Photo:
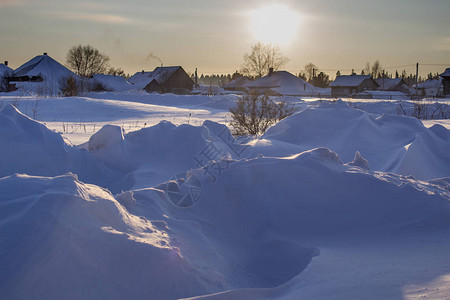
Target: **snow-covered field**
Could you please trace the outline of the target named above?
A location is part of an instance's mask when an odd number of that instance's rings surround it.
[[[448,299],[450,292],[450,122],[446,120],[419,120],[397,114],[398,104],[407,112],[413,108],[412,102],[375,100],[328,101],[315,98],[284,97],[299,108],[299,112],[273,126],[260,138],[238,141],[230,134],[228,109],[235,101],[237,95],[193,96],[159,95],[128,91],[96,93],[70,98],[46,98],[16,94],[0,94],[0,294],[2,299],[173,299],[183,298],[210,299]]]

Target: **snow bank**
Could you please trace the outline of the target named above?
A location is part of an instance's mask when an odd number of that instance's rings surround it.
[[[416,178],[428,180],[430,179],[444,177],[450,177],[450,135],[449,130],[440,125],[434,125],[428,130],[416,136],[413,142],[407,146],[407,151],[401,163],[396,170],[397,173],[407,175],[413,174]]]
[[[205,292],[202,281],[187,264],[176,247],[172,246],[167,232],[168,228],[164,222],[154,223],[130,214],[114,199],[110,193],[98,187],[81,183],[73,174],[51,178],[16,175],[0,178],[0,189],[2,193],[0,200],[0,230],[2,238],[2,254],[0,260],[0,292],[2,298],[17,299],[43,298],[48,299],[83,299],[102,298],[106,299],[141,298],[170,299]]]
[[[430,170],[424,176],[434,177],[438,169],[444,172],[447,158],[448,131],[438,126],[426,130],[419,121],[404,117],[384,116],[376,119],[361,111],[352,109],[340,102],[308,109],[275,125],[251,148],[239,144],[224,125],[208,121],[201,126],[175,125],[167,121],[127,134],[118,126],[107,125],[91,137],[87,145],[88,151],[78,149],[68,144],[56,133],[23,115],[10,105],[0,112],[0,231],[2,250],[0,261],[0,294],[7,298],[143,298],[170,299],[216,293],[227,290],[246,289],[249,297],[259,298],[261,288],[271,295],[295,298],[309,287],[316,292],[327,286],[328,295],[350,290],[361,296],[366,291],[384,290],[393,299],[393,291],[418,280],[413,276],[441,276],[443,270],[405,261],[393,268],[391,262],[380,265],[377,255],[389,245],[386,234],[396,241],[407,234],[418,244],[400,244],[398,250],[421,248],[437,242],[445,255],[450,251],[450,245],[444,241],[450,227],[448,179],[421,182],[409,177],[374,171],[384,156],[391,155],[386,165],[407,167],[424,155],[428,155]],[[361,278],[365,285],[341,287],[335,278],[329,287],[322,278],[338,273],[343,278]],[[87,182],[96,182],[118,194],[115,199],[109,191],[97,186],[83,183],[67,171],[85,176]],[[375,260],[356,275],[356,269],[335,266]],[[397,277],[388,276],[384,281],[372,281],[375,275],[388,272],[395,273]],[[342,152],[342,156],[325,148],[310,149],[321,142]],[[375,243],[374,253],[360,250],[367,241]],[[254,156],[260,153],[273,153],[275,157]],[[429,255],[437,262],[446,256]],[[238,290],[224,295],[242,295]],[[49,177],[12,174],[25,173]],[[391,250],[382,255],[396,255]]]
[[[100,159],[108,168],[123,174],[124,178],[123,186],[119,188],[123,190],[134,188],[142,188],[158,184],[181,172],[204,166],[211,160],[219,160],[223,157],[237,157],[245,150],[244,146],[237,144],[226,126],[208,120],[201,126],[182,125],[177,126],[167,121],[161,121],[159,124],[123,135],[121,127],[108,125],[92,136],[88,143],[88,147],[92,155]],[[112,187],[117,192],[121,192],[117,187]]]
[[[100,184],[105,173],[98,161],[94,159],[84,150],[80,150],[70,145],[57,133],[49,129],[43,124],[29,118],[21,113],[13,105],[9,105],[0,110],[0,177],[10,175],[16,173],[23,173],[33,175],[50,176],[54,176],[66,173],[70,171],[78,174],[80,178],[86,181]]]
[[[446,176],[450,176],[450,157],[444,153],[448,153],[448,138],[437,138],[433,129],[426,129],[419,120],[410,117],[386,115],[376,118],[363,111],[348,107],[344,102],[340,101],[334,103],[324,103],[315,108],[309,108],[283,120],[269,129],[263,137],[254,143],[254,154],[261,153],[265,155],[278,156],[288,155],[318,147],[326,147],[338,153],[344,162],[351,162],[357,150],[366,158],[374,170],[394,172],[398,171],[406,175],[413,175],[421,179],[427,179]],[[417,139],[416,144],[428,144],[425,149],[413,151],[420,151],[415,158],[425,154],[425,161],[434,161],[431,165],[422,164],[419,160],[406,157],[413,156],[412,152],[407,155],[406,147]],[[445,136],[448,134],[446,128],[440,128],[441,135]],[[431,134],[426,143],[420,141]],[[427,171],[419,170],[427,165]],[[415,145],[411,149],[420,147]]]
[[[200,169],[192,174],[201,182],[202,194],[197,204],[188,208],[175,209],[168,198],[165,204],[158,200],[162,195],[150,197],[154,191],[146,190],[135,191],[134,196],[137,202],[136,212],[150,218],[158,211],[169,216],[167,222],[183,256],[204,272],[220,276],[231,289],[246,289],[243,295],[257,299],[263,287],[266,295],[281,290],[294,300],[301,291],[295,284],[289,284],[307,268],[315,271],[315,261],[321,261],[321,251],[330,252],[333,247],[344,247],[349,238],[366,238],[379,246],[373,252],[381,251],[386,245],[386,235],[401,236],[407,233],[416,235],[418,230],[425,235],[450,225],[450,205],[446,199],[450,194],[443,188],[436,186],[432,187],[402,176],[373,173],[354,164],[344,165],[336,154],[324,148],[320,148],[289,157],[279,158],[261,158],[230,162],[230,166],[214,181]],[[321,274],[333,273],[333,267],[340,259],[339,253]],[[380,288],[379,282],[370,283],[367,277],[363,288],[370,289]],[[360,270],[341,270],[341,274],[359,272]],[[337,283],[334,292],[343,292]],[[399,280],[411,280],[410,275]],[[318,291],[323,282],[314,287]],[[157,190],[166,190],[163,184]],[[366,251],[366,260],[372,259]],[[386,279],[385,286],[393,283]],[[423,270],[416,265],[416,272]],[[330,246],[335,240],[338,246]]]

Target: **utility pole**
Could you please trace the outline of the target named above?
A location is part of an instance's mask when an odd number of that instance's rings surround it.
[[[416,66],[416,79],[415,77],[416,81],[415,79],[416,85],[415,84],[416,92],[417,101],[419,100],[418,89],[418,75],[419,63],[417,63]]]
[[[316,70],[317,69],[313,68],[313,78],[311,80],[311,84],[315,85],[314,84],[314,80],[315,82],[314,78],[316,78]]]
[[[195,85],[197,89],[198,87],[198,80],[197,67],[195,70]]]

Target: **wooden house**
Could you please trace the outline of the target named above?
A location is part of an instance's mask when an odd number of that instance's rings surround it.
[[[379,86],[375,80],[369,75],[341,75],[336,78],[330,85],[331,89],[331,97],[349,97],[355,94],[363,92],[369,90],[376,90]]]
[[[409,87],[405,81],[401,78],[379,78],[375,80],[379,86],[378,90],[385,91],[396,91],[404,93],[408,95],[412,95],[415,91]]]
[[[450,94],[450,68],[447,68],[444,73],[443,73],[439,75],[442,79],[443,93],[444,96],[449,96]]]
[[[192,90],[194,85],[193,81],[181,66],[172,66],[168,67],[157,67],[153,72],[139,72],[133,75],[128,81],[137,88],[148,92],[167,93],[184,94]]]
[[[278,95],[301,96],[312,95],[317,94],[316,88],[307,82],[300,78],[286,71],[274,71],[270,70],[269,74],[245,85],[244,86],[250,90],[256,90],[268,92],[269,91]]]

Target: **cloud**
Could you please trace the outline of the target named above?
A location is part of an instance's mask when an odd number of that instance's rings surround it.
[[[74,20],[87,21],[96,23],[111,24],[130,24],[134,22],[130,19],[117,15],[101,13],[93,13],[71,12],[60,12],[51,14],[60,19],[67,20]]]
[[[25,1],[23,0],[0,0],[0,8],[10,6],[15,6],[24,5],[25,3]]]
[[[81,2],[76,1],[78,2],[73,2],[69,4],[73,7],[74,7],[82,9],[102,9],[103,7],[100,3],[92,2],[79,1]]]

